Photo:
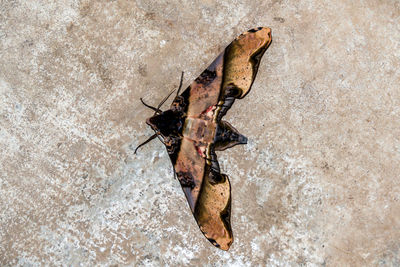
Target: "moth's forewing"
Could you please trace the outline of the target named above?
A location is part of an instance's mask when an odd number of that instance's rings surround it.
[[[203,71],[199,77],[195,79],[192,83],[182,94],[188,97],[188,103],[187,116],[197,116],[211,106],[216,105],[218,101],[220,95],[223,75],[224,52],[222,52],[211,64],[207,69]]]
[[[186,138],[183,138],[176,162],[174,168],[183,190],[187,199],[192,212],[194,213],[195,208],[205,172],[205,167],[206,165],[205,160],[198,152],[196,147],[192,141]]]
[[[227,48],[224,62],[224,74],[222,87],[225,88],[233,84],[242,91],[238,98],[243,98],[248,93],[255,78],[261,58],[272,41],[271,34],[271,30],[268,28],[258,28],[244,33],[234,40]]]

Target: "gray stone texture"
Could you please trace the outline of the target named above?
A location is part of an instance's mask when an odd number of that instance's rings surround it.
[[[192,0],[41,1],[1,0],[0,8],[0,265],[34,266],[38,265],[101,266],[119,265],[296,266],[400,266],[400,2],[395,0],[280,1]],[[237,101],[225,118],[249,138],[249,144],[218,153],[221,168],[230,178],[232,185],[232,219],[234,243],[228,252],[215,249],[200,233],[178,182],[175,178],[165,147],[156,139],[134,155],[134,148],[153,133],[144,120],[153,114],[139,102],[139,96],[154,105],[179,84],[180,71],[185,71],[185,88],[240,33],[257,26],[272,27],[273,42],[264,56],[252,90],[245,99]]]

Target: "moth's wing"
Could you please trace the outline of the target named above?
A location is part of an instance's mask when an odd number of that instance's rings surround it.
[[[211,158],[211,164],[206,164],[205,170],[205,174],[199,196],[195,208],[194,215],[201,231],[212,244],[224,250],[228,250],[233,241],[233,235],[230,221],[231,209],[231,188],[229,179],[227,175],[220,173],[218,162],[213,146],[209,145],[207,150],[210,150]]]
[[[271,30],[268,28],[258,27],[260,28],[249,30],[238,37],[227,47],[226,51],[224,69],[224,77],[222,86],[225,90],[233,85],[240,90],[240,94],[237,95],[237,98],[243,98],[249,91],[257,73],[261,58],[272,41]]]
[[[248,93],[255,78],[261,58],[268,47],[272,40],[271,33],[271,29],[260,27],[249,31],[242,34],[235,39],[231,43],[197,79],[182,93],[181,97],[186,100],[186,111],[188,116],[197,116],[212,106],[219,105],[215,115],[218,120],[224,115],[234,102],[234,99],[242,98]]]
[[[212,144],[206,145],[196,145],[193,141],[187,138],[183,138],[181,142],[181,146],[176,159],[175,170],[177,177],[180,182],[192,212],[198,224],[200,229],[209,241],[214,245],[224,250],[228,250],[233,241],[230,220],[230,209],[231,205],[230,190],[230,184],[227,176],[219,173],[219,169],[215,154],[212,150]],[[213,161],[209,162],[199,154],[198,149],[205,149],[210,150]]]
[[[205,160],[197,151],[196,147],[192,141],[186,138],[182,138],[181,141],[179,151],[176,152],[175,161],[173,160],[171,154],[170,156],[173,161],[175,172],[184,192],[192,212],[194,212],[195,207],[201,187],[205,171]]]
[[[211,64],[207,69],[203,71],[199,77],[195,79],[192,83],[181,95],[176,98],[172,104],[174,106],[175,101],[179,98],[183,99],[186,113],[189,116],[197,116],[210,107],[216,105],[220,94],[223,76],[223,66],[225,50],[211,63]]]

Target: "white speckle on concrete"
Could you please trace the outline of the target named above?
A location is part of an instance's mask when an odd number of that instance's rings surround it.
[[[101,266],[119,265],[158,266],[200,265],[253,266],[321,265],[338,266],[400,266],[400,185],[398,177],[400,172],[400,5],[398,1],[341,1],[326,2],[307,0],[288,3],[282,1],[190,0],[165,2],[149,0],[125,1],[61,1],[51,2],[30,0],[26,1],[2,1],[0,5],[0,213],[0,265],[35,266],[40,265]],[[263,58],[251,92],[245,98],[236,102],[225,118],[250,140],[248,144],[217,153],[221,170],[229,175],[232,187],[232,222],[234,242],[228,253],[214,248],[200,232],[173,172],[166,150],[157,139],[134,153],[135,147],[153,134],[144,121],[153,113],[139,102],[142,96],[150,105],[156,105],[172,90],[178,88],[181,71],[185,71],[184,87],[199,75],[235,36],[258,25],[272,27],[273,42]],[[168,101],[161,109],[168,109]]]

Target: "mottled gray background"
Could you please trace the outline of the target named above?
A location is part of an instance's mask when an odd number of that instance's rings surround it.
[[[192,0],[41,1],[1,0],[0,9],[0,265],[154,265],[224,265],[249,266],[259,265],[360,266],[371,265],[400,266],[400,2],[395,0],[282,1]],[[133,155],[134,148],[153,133],[144,122],[153,113],[140,104],[139,97],[154,105],[179,84],[180,71],[185,71],[185,87],[240,33],[256,26],[272,27],[273,43],[264,56],[251,93],[232,107],[226,118],[250,139],[248,144],[218,154],[222,170],[230,176],[232,187],[232,222],[235,240],[229,252],[217,250],[201,234],[191,214],[178,181],[173,179],[173,172],[165,149],[159,141],[154,141]]]

